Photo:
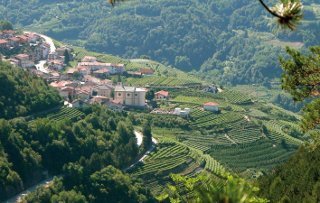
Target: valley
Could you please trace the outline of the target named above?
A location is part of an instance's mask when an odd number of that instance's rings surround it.
[[[30,124],[41,117],[53,122],[63,122],[67,120],[74,122],[80,121],[86,114],[82,111],[89,105],[106,106],[116,112],[124,112],[131,120],[135,129],[140,129],[144,119],[148,119],[152,126],[152,137],[157,140],[137,164],[125,169],[132,177],[142,179],[146,187],[156,196],[161,195],[167,184],[171,182],[170,174],[178,174],[188,177],[194,177],[201,173],[213,174],[216,178],[221,179],[227,178],[231,174],[237,174],[248,179],[255,180],[289,159],[299,146],[310,139],[309,135],[302,133],[298,125],[300,116],[272,104],[267,101],[264,95],[254,94],[250,88],[224,88],[200,79],[198,76],[183,72],[177,69],[167,67],[157,62],[144,59],[128,60],[109,55],[91,52],[78,47],[66,46],[56,41],[57,50],[61,49],[70,50],[71,60],[60,69],[53,68],[49,58],[45,61],[44,70],[25,67],[27,71],[48,81],[50,85],[56,89],[64,100],[64,105],[53,111],[26,117]],[[128,98],[117,97],[119,87],[133,91],[140,89],[146,95],[147,101],[143,99],[142,103],[129,103]],[[113,64],[123,64],[123,69],[119,72],[112,73]],[[107,69],[104,75],[95,75],[94,71]],[[46,53],[54,55],[56,51]],[[111,91],[104,92],[105,88]],[[247,91],[251,92],[250,96]]]
[[[71,0],[67,1],[55,0],[1,0],[0,5],[0,203],[61,203],[153,203],[158,202],[169,203],[210,203],[221,202],[264,203],[273,202],[320,203],[320,158],[320,60],[319,33],[320,5],[317,0],[188,0],[138,0],[97,0],[87,1]]]

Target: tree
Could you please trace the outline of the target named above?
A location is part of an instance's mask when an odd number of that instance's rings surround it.
[[[64,64],[69,64],[70,60],[70,55],[68,50],[66,49],[64,52]]]
[[[150,121],[146,121],[143,126],[142,132],[143,134],[143,141],[142,145],[145,150],[147,150],[152,144],[152,137],[151,126]]]
[[[146,93],[146,97],[145,98],[150,101],[154,99],[154,91],[155,90],[151,89]]]
[[[320,124],[320,98],[319,100],[320,92],[320,47],[310,47],[310,55],[303,55],[298,51],[293,49],[287,48],[287,52],[291,58],[289,59],[280,58],[280,62],[281,66],[284,71],[282,78],[282,88],[290,93],[296,101],[303,101],[307,99],[311,99],[313,101],[305,106],[304,111],[304,116],[302,122],[302,128],[306,131],[314,128]]]
[[[278,18],[278,22],[281,27],[286,28],[290,28],[288,29],[293,30],[295,29],[297,24],[301,21],[302,17],[302,3],[298,0],[280,0],[280,1],[275,7],[271,8],[270,8],[265,4],[263,0],[259,0],[259,1],[262,5],[269,13],[277,18]]]
[[[10,22],[1,20],[0,23],[0,31],[5,30],[12,30],[13,28],[12,24]]]
[[[170,202],[193,202],[197,203],[208,202],[216,202],[227,203],[238,202],[245,203],[249,202],[254,203],[264,203],[268,202],[267,200],[259,197],[257,195],[259,188],[253,186],[244,180],[240,178],[234,177],[230,175],[224,179],[216,179],[212,182],[212,176],[202,174],[194,178],[187,178],[180,175],[170,175],[175,185],[168,185],[166,190],[167,192],[160,196],[158,200],[170,200]]]
[[[298,0],[279,0],[279,3],[274,6],[273,8],[269,8],[265,3],[263,0],[258,0],[265,9],[272,15],[278,19],[278,21],[279,25],[283,28],[287,28],[291,30],[294,30],[299,22],[301,21],[303,15],[302,12],[302,3]],[[116,2],[125,1],[127,0],[108,0],[109,3],[113,6],[114,6]]]
[[[51,198],[51,202],[58,202],[75,203],[86,203],[87,201],[85,197],[80,193],[73,190],[69,191],[63,191],[61,192],[57,195],[53,195]]]
[[[132,180],[129,175],[124,174],[119,170],[111,166],[109,166],[99,171],[96,172],[90,176],[90,188],[91,194],[90,196],[94,198],[92,202],[131,202],[133,203],[138,202],[142,203],[143,202],[153,202],[149,191],[145,190],[142,185],[133,181]]]

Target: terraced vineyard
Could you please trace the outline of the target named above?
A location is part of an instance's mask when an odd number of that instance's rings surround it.
[[[145,85],[153,86],[176,87],[190,85],[194,85],[201,84],[201,81],[197,79],[185,77],[179,77],[181,78],[175,77],[166,77],[148,76],[150,77],[136,78],[129,78],[127,79],[127,83],[134,86],[147,86]]]
[[[243,93],[237,91],[231,90],[226,90],[222,92],[217,95],[223,98],[228,102],[236,104],[247,104],[252,103],[251,97],[250,97]]]
[[[153,193],[158,194],[162,189],[170,180],[169,175],[172,173],[180,174],[188,177],[192,177],[204,170],[210,171],[220,177],[224,177],[226,173],[225,168],[217,161],[208,155],[204,155],[202,152],[197,150],[192,147],[188,147],[188,145],[174,141],[170,139],[163,139],[157,147],[158,149],[150,154],[144,161],[144,163],[142,163],[138,166],[130,171],[132,176],[141,178],[145,180],[147,185],[151,189]]]
[[[241,114],[234,112],[227,112],[229,113],[219,114],[215,114],[207,115],[200,117],[198,117],[193,124],[193,125],[198,127],[201,128],[209,129],[215,126],[224,125],[226,125],[234,122],[239,121],[244,119],[244,116]]]
[[[244,124],[244,125],[237,127],[232,128],[231,130],[227,132],[228,136],[238,144],[241,144],[254,142],[262,138],[263,136],[260,128],[258,127],[260,126],[253,125],[247,124],[249,125]]]
[[[269,135],[271,139],[277,142],[279,142],[282,140],[286,140],[286,142],[297,145],[304,143],[302,141],[289,135],[284,131],[284,127],[287,126],[282,122],[281,122],[274,120],[270,120],[272,121],[268,121],[264,122],[265,125],[270,132]]]
[[[221,107],[222,103],[221,105],[221,100],[213,99],[214,98],[202,97],[188,96],[184,96],[180,95],[171,100],[174,102],[183,103],[195,104],[200,105],[202,106],[204,103],[209,102],[218,102],[220,107]]]
[[[275,145],[271,142],[267,140],[259,140],[250,144],[232,145],[233,146],[227,145],[217,145],[210,150],[210,155],[214,157],[221,163],[236,172],[242,172],[249,168],[271,169],[277,165],[282,163],[290,157],[294,150],[287,150],[280,145]]]
[[[187,176],[191,176],[203,170],[200,166],[200,164],[192,158],[190,149],[182,145],[179,145],[173,142],[168,142],[166,141],[159,144],[157,151],[153,152],[150,156],[145,159],[144,163],[142,163],[131,171],[130,172],[134,177],[138,177],[143,178],[146,182],[148,188],[151,188],[152,193],[158,194],[166,184],[170,181],[169,177],[170,173],[180,173]]]
[[[54,121],[60,121],[66,119],[71,120],[75,120],[84,116],[84,113],[75,108],[69,108],[63,107],[58,111],[47,115],[46,118],[47,118]]]

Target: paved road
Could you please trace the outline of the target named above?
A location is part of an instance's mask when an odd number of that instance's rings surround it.
[[[137,145],[140,146],[141,146],[143,139],[143,134],[140,132],[135,130],[134,133],[136,137],[137,141]]]
[[[3,202],[5,203],[12,203],[21,202],[21,199],[29,193],[33,192],[38,188],[36,187],[43,186],[49,186],[53,181],[53,177],[49,178],[45,180],[44,180],[36,185],[29,188],[15,196],[11,198],[6,201]]]
[[[152,138],[152,144],[149,149],[145,152],[141,158],[131,165],[123,170],[124,171],[126,172],[127,171],[136,166],[138,163],[143,162],[144,159],[155,149],[157,144],[158,144],[158,141],[154,138]],[[138,133],[139,134],[142,135],[142,133],[137,131],[135,131],[136,137]],[[142,144],[142,141],[141,142]]]
[[[56,48],[52,39],[52,38],[49,37],[45,35],[39,34],[38,35],[42,37],[46,42],[47,43],[50,45],[50,52],[48,53],[52,53],[56,51]]]
[[[56,48],[54,43],[52,39],[49,37],[45,35],[37,33],[40,37],[44,39],[46,43],[48,43],[50,45],[50,49],[49,53],[52,53],[56,51]],[[42,60],[37,64],[36,65],[37,70],[38,70],[45,73],[49,73],[49,70],[44,67],[45,63],[46,65],[46,60]],[[23,32],[26,33],[31,33],[29,32]]]
[[[28,194],[35,191],[37,187],[48,186],[53,182],[54,177],[51,177],[29,188],[4,202],[5,203],[12,203],[21,202],[21,199]],[[141,162],[155,149],[155,145],[159,142],[156,139],[152,138],[152,145],[149,149],[140,159],[130,166],[123,171],[125,171],[129,170],[140,162]],[[137,145],[140,146],[141,146],[143,139],[143,134],[140,132],[135,130],[134,133],[137,139]]]
[[[45,73],[49,73],[48,69],[43,66],[46,64],[46,60],[42,60],[40,61],[39,62],[39,63],[35,65],[37,70],[38,70]]]

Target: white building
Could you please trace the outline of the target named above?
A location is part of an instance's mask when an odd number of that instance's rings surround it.
[[[175,109],[173,113],[173,114],[181,116],[186,117],[190,114],[190,108],[186,108],[182,110],[181,108],[175,108]]]

